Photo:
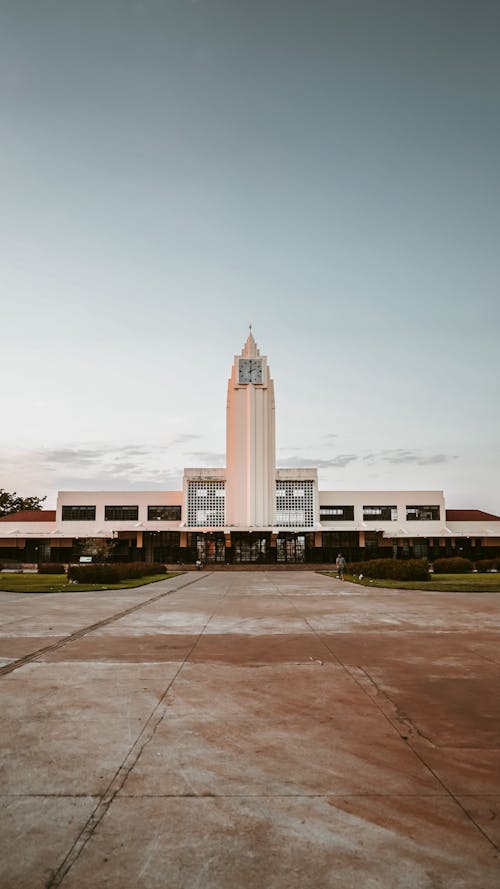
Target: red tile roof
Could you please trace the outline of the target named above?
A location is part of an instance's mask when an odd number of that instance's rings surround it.
[[[450,509],[446,511],[446,519],[449,521],[470,521],[479,522],[487,520],[491,520],[500,521],[500,517],[480,510],[471,509],[461,510]]]
[[[0,522],[54,522],[56,518],[56,510],[21,510],[23,511],[0,517]]]

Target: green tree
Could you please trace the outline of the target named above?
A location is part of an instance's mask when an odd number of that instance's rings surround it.
[[[23,510],[41,510],[46,497],[40,498],[35,496],[24,498],[17,495],[16,492],[10,493],[5,490],[0,488],[0,517],[13,514]]]
[[[87,555],[92,556],[94,562],[102,563],[110,560],[113,554],[116,544],[114,541],[109,540],[102,538],[91,538],[80,541],[82,555]]]

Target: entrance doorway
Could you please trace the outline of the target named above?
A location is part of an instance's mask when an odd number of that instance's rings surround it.
[[[305,562],[306,544],[306,539],[304,534],[290,534],[288,535],[282,535],[277,538],[277,562],[300,563]]]
[[[25,549],[23,560],[27,562],[40,564],[41,563],[50,562],[50,545],[49,541],[42,539],[27,539]]]
[[[196,549],[196,558],[205,564],[210,563],[214,563],[225,562],[225,538],[224,533],[213,532],[215,533],[199,534],[195,535],[196,539],[195,543]]]
[[[232,551],[232,559],[234,563],[266,562],[270,561],[269,555],[270,547],[270,534],[265,534],[248,532],[246,533],[236,533],[231,535]]]

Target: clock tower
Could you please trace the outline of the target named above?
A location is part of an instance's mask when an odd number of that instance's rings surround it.
[[[227,449],[226,522],[228,526],[244,528],[260,528],[271,527],[275,520],[276,486],[275,431],[275,412],[274,387],[265,355],[261,356],[251,331],[240,355],[235,357],[228,385],[227,408]]]

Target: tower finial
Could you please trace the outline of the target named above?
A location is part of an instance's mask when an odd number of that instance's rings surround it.
[[[254,338],[252,330],[252,324],[249,324],[249,333],[245,344],[241,353],[243,357],[258,357],[260,353]]]

